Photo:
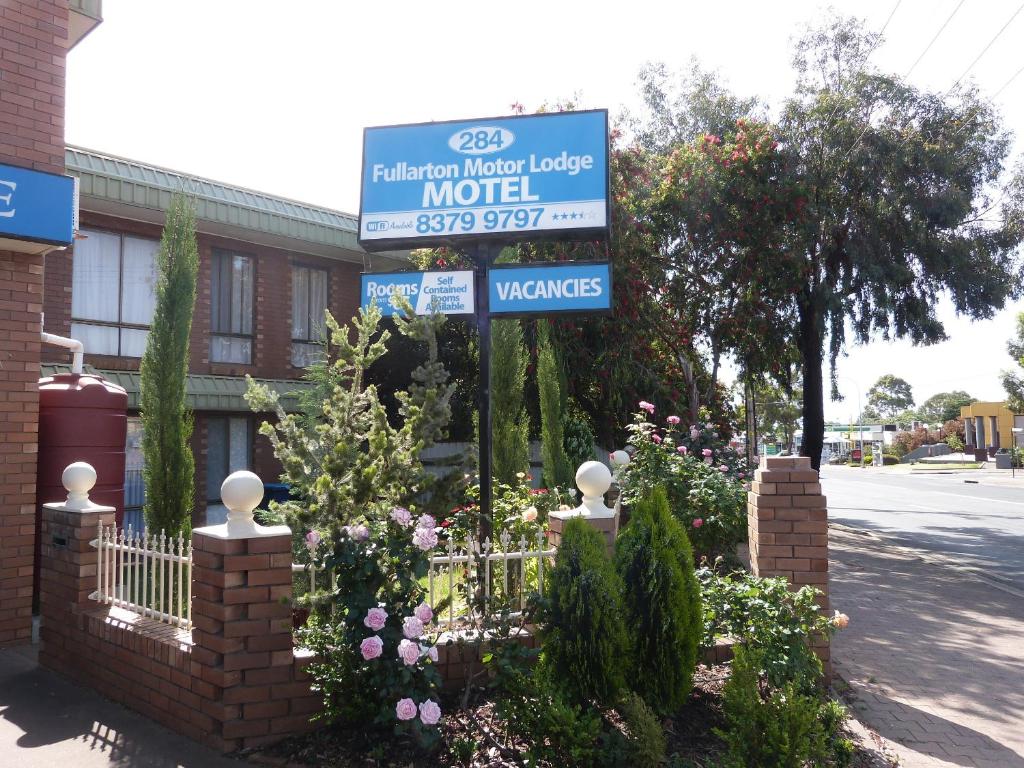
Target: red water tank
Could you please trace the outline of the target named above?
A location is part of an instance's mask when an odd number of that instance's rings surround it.
[[[38,504],[65,500],[67,494],[61,483],[61,476],[68,463],[84,461],[92,465],[97,473],[97,483],[89,497],[94,503],[115,507],[119,525],[123,517],[126,437],[127,427],[127,395],[124,389],[97,375],[62,373],[39,380],[39,418],[37,488]]]

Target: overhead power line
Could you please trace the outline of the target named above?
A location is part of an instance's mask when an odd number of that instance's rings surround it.
[[[1008,20],[969,65],[946,92],[944,96],[952,92],[1002,35],[1024,8],[1024,3],[1022,3]]]
[[[924,57],[929,51],[956,14],[960,9],[966,0],[961,0],[950,14],[942,25],[921,53],[916,59],[911,66],[903,76],[905,80],[909,76]]]

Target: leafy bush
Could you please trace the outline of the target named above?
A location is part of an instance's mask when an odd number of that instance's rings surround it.
[[[544,645],[543,663],[573,703],[587,704],[593,700],[606,704],[614,704],[625,685],[627,654],[627,640],[622,611],[622,584],[607,554],[603,535],[582,519],[574,518],[566,522],[554,566],[549,576],[547,602],[542,629]]]
[[[834,631],[839,618],[824,616],[817,603],[818,591],[809,585],[791,593],[786,579],[757,577],[747,574],[720,575],[707,567],[696,571],[700,583],[704,609],[704,632],[702,644],[709,648],[718,637],[732,637],[759,654],[770,683],[777,686],[786,681],[796,681],[803,689],[814,690],[821,674],[821,663],[808,645],[814,636],[828,635]]]
[[[414,370],[408,391],[396,393],[402,424],[393,427],[374,387],[365,383],[366,369],[385,354],[390,333],[378,329],[381,313],[375,306],[357,315],[351,329],[341,327],[328,313],[325,321],[330,331],[327,362],[319,374],[333,383],[314,414],[286,414],[272,391],[249,380],[247,398],[255,411],[277,411],[277,425],[264,423],[259,430],[269,438],[296,498],[272,507],[294,525],[315,528],[307,534],[319,571],[333,570],[338,584],[311,597],[311,603],[321,611],[299,636],[318,656],[310,671],[317,689],[324,697],[326,718],[350,718],[394,732],[411,734],[426,746],[437,741],[439,673],[434,665],[436,654],[427,638],[433,610],[422,603],[428,556],[438,541],[434,519],[419,507],[432,480],[418,458],[421,450],[443,435],[450,414],[448,374],[437,358],[436,331],[445,320],[439,316],[394,319],[398,332],[426,347],[426,360]]]
[[[819,719],[819,704],[816,698],[800,691],[798,686],[790,681],[777,688],[767,684],[761,673],[762,651],[738,647],[732,664],[732,673],[723,690],[723,709],[727,728],[716,731],[726,743],[728,752],[725,765],[734,768],[804,768],[808,765],[823,766],[828,764],[829,754],[824,726]]]
[[[657,487],[663,487],[667,493],[670,511],[679,520],[698,554],[713,557],[720,554],[732,555],[736,544],[746,540],[746,491],[743,482],[750,474],[745,459],[722,441],[706,426],[698,423],[682,431],[679,417],[668,416],[664,428],[647,421],[644,411],[652,412],[653,405],[643,402],[643,408],[630,428],[629,443],[634,451],[630,464],[626,467],[621,480],[624,501],[631,505],[648,495]]]
[[[653,768],[661,763],[665,756],[666,746],[664,731],[656,715],[637,694],[627,694],[616,708],[623,721],[627,731],[629,765],[635,768]]]
[[[635,503],[629,523],[616,542],[616,566],[624,585],[624,612],[632,656],[635,661],[634,679],[640,684],[637,691],[655,711],[667,715],[682,706],[692,689],[693,673],[696,666],[702,619],[699,588],[694,572],[693,556],[689,542],[679,523],[669,513],[665,489],[658,488],[651,496]]]

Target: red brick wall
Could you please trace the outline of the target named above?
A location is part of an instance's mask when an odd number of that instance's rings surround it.
[[[37,383],[39,372],[43,271],[43,258],[0,251],[0,647],[28,641],[31,629],[32,555],[34,545],[36,460],[38,424]],[[64,112],[65,60],[68,19],[67,3],[38,0],[5,0],[0,6],[0,162],[59,174],[64,172]]]

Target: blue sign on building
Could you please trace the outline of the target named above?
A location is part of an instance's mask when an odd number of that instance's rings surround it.
[[[576,262],[491,267],[488,273],[488,290],[489,310],[492,315],[556,314],[561,312],[582,313],[600,313],[610,311],[612,298],[611,271],[609,262],[594,263]]]
[[[69,245],[73,239],[74,203],[74,179],[68,176],[46,173],[20,167],[0,164],[0,238],[45,243],[57,245]]]
[[[420,315],[436,312],[447,315],[472,315],[475,311],[474,272],[466,271],[409,272],[387,273],[365,273],[361,275],[361,291],[360,306],[365,309],[375,302],[386,318],[399,312],[393,300],[396,293],[406,298],[412,306],[415,314]]]
[[[604,237],[608,226],[608,111],[597,110],[371,128],[365,128],[359,238],[365,248],[419,247],[465,240],[536,240],[543,237],[570,234],[576,239]]]

